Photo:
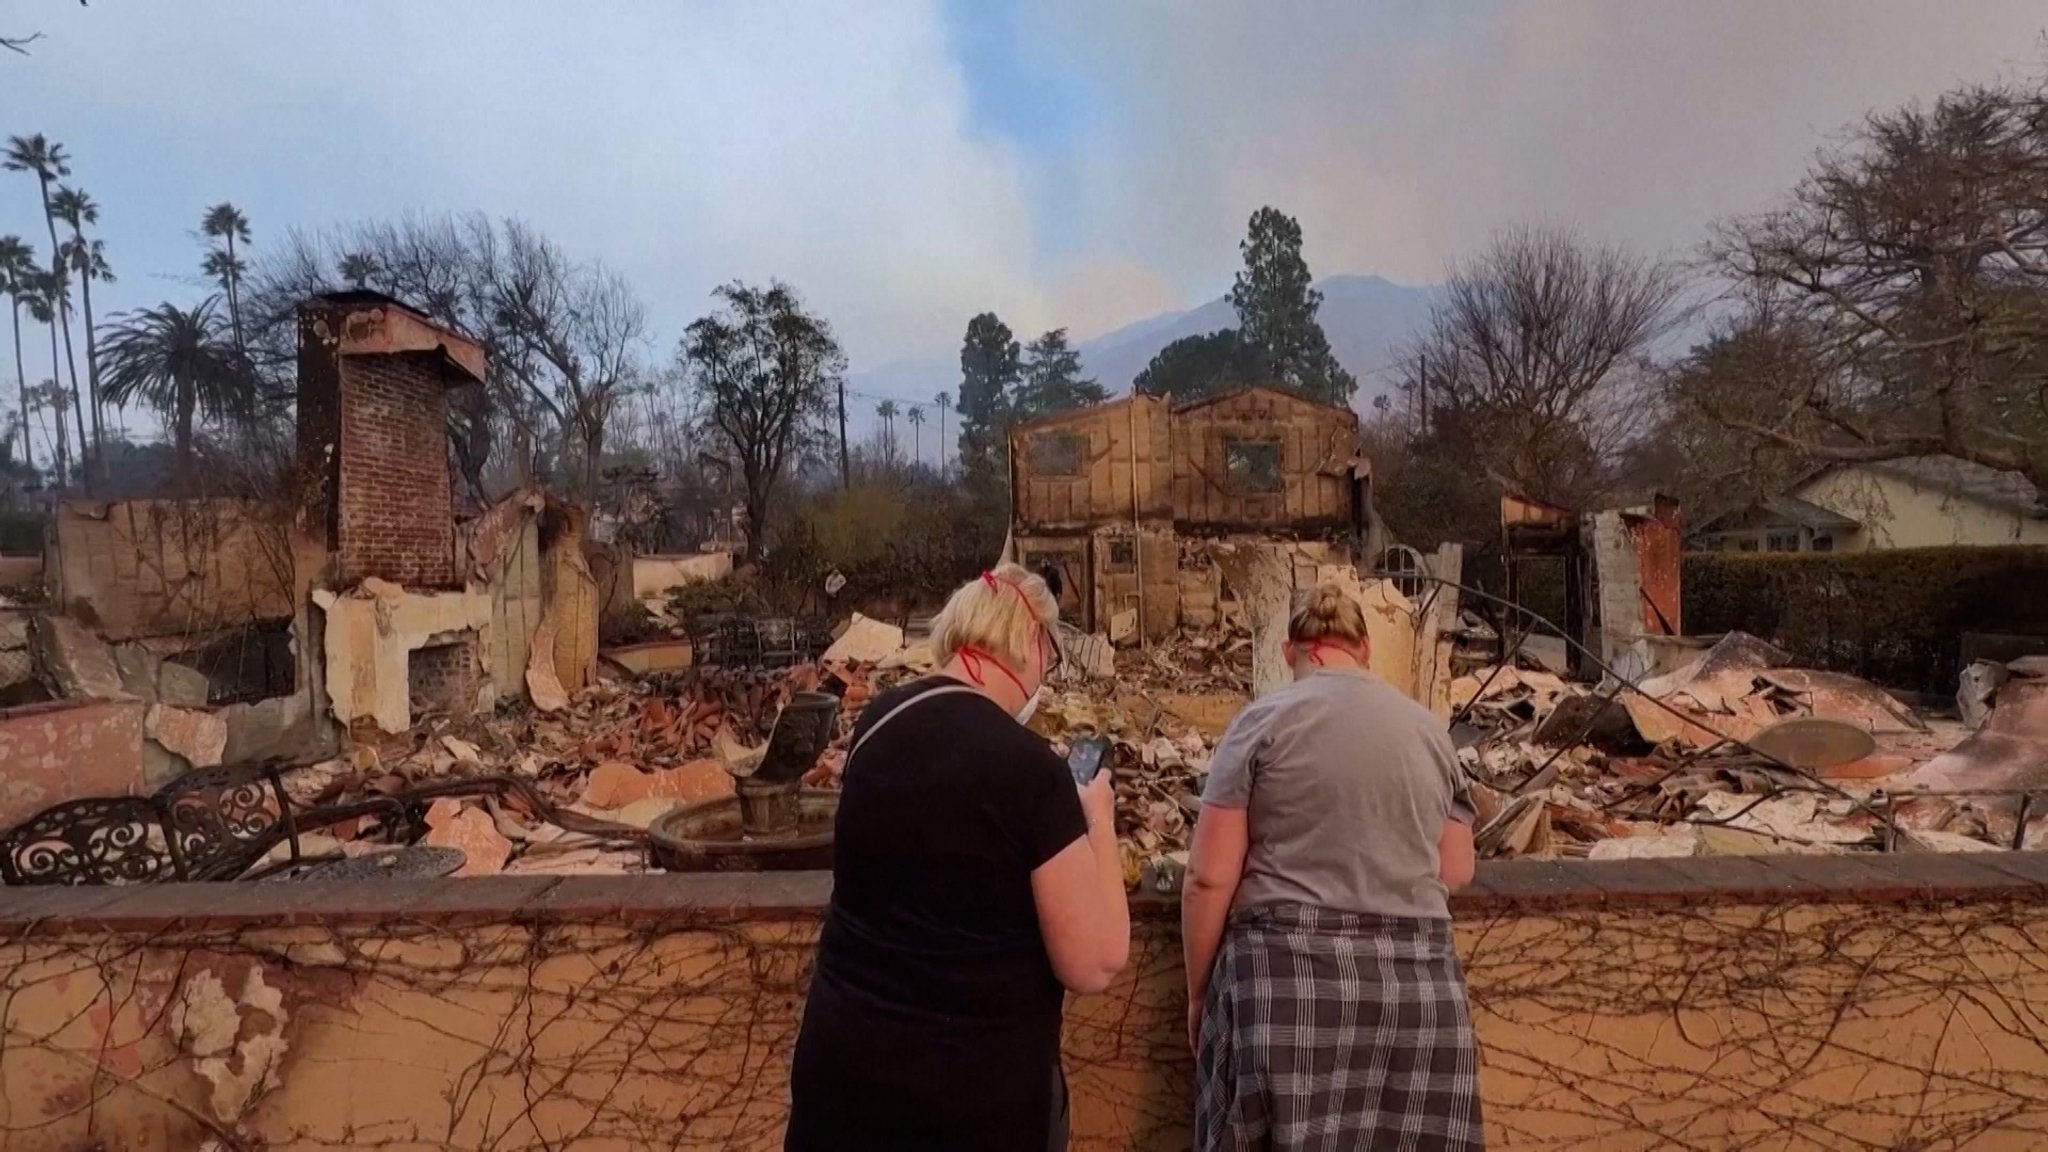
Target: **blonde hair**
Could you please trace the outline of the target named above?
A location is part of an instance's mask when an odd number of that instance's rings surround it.
[[[1339,583],[1323,583],[1312,590],[1296,593],[1288,627],[1288,639],[1298,643],[1330,641],[1363,644],[1367,642],[1367,630],[1363,607]]]
[[[1042,578],[1015,564],[1003,564],[956,589],[933,622],[930,642],[933,653],[942,659],[963,648],[979,649],[1014,668],[1027,667],[1039,624],[1044,626],[1057,643],[1058,604]]]

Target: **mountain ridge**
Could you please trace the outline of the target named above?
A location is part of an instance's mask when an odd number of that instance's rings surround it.
[[[1372,274],[1335,274],[1315,282],[1324,299],[1318,315],[1336,358],[1360,380],[1352,405],[1364,411],[1377,396],[1391,393],[1397,380],[1394,367],[1404,345],[1421,332],[1441,288],[1435,285],[1406,285]],[[1176,340],[1236,326],[1236,313],[1224,295],[1187,309],[1152,315],[1075,344],[1086,375],[1098,380],[1114,396],[1128,392],[1134,379],[1160,350]],[[940,390],[958,393],[958,365],[935,361],[901,362],[848,374],[849,390],[897,398],[899,403],[924,403]],[[1034,333],[1017,333],[1019,340],[1029,340]]]
[[[1340,363],[1360,380],[1354,403],[1362,406],[1392,389],[1391,368],[1403,345],[1422,330],[1438,291],[1435,285],[1404,285],[1374,274],[1339,274],[1315,282],[1324,297],[1318,317]],[[1127,392],[1134,378],[1160,350],[1177,339],[1207,334],[1237,325],[1237,316],[1227,297],[1218,297],[1190,309],[1146,318],[1077,344],[1086,371],[1114,394]]]

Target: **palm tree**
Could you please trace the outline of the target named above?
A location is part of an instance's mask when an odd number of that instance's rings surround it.
[[[909,408],[906,414],[906,418],[913,428],[913,453],[912,462],[913,468],[918,464],[921,458],[921,427],[926,419],[922,406],[913,406]]]
[[[82,309],[85,322],[88,359],[88,382],[92,409],[96,461],[105,451],[103,402],[99,387],[99,369],[90,285],[94,282],[113,283],[116,278],[106,258],[104,241],[95,239],[83,242],[74,241],[69,254],[73,269],[78,275],[82,291]],[[101,479],[105,479],[105,467],[100,466]]]
[[[24,459],[30,468],[34,467],[32,440],[29,434],[29,406],[20,333],[20,309],[26,294],[31,291],[30,280],[35,271],[33,248],[18,235],[0,236],[0,292],[5,292],[9,299],[18,394]]]
[[[883,422],[885,435],[884,444],[884,458],[886,462],[893,463],[894,442],[893,431],[893,420],[897,413],[897,404],[892,400],[883,400],[877,405],[876,412]]]
[[[208,251],[202,263],[202,269],[205,275],[221,286],[230,306],[230,326],[233,327],[232,317],[236,312],[235,300],[238,295],[238,286],[247,269],[246,262],[236,255],[224,249],[216,248]]]
[[[9,171],[33,172],[38,176],[45,216],[53,251],[57,245],[56,218],[52,208],[51,184],[53,180],[69,176],[68,156],[62,145],[53,143],[39,133],[27,137],[11,136],[4,158],[0,158],[0,166]]]
[[[51,200],[55,214],[71,226],[73,237],[63,254],[70,268],[79,278],[87,348],[88,369],[86,399],[91,403],[94,471],[105,479],[103,414],[100,401],[91,289],[93,281],[112,282],[114,278],[104,254],[104,243],[96,240],[88,242],[82,229],[88,224],[97,224],[99,207],[83,190],[60,186]],[[81,438],[85,428],[81,414]]]
[[[244,349],[239,302],[239,289],[245,266],[236,253],[236,243],[249,244],[251,236],[248,218],[233,203],[224,201],[208,208],[202,221],[202,232],[207,238],[224,241],[226,249],[210,252],[205,267],[206,272],[220,280],[226,294],[236,350]]]
[[[69,276],[61,263],[58,270],[40,273],[39,277],[44,299],[45,313],[42,321],[50,326],[51,344],[52,383],[58,385],[56,396],[69,405],[71,415],[77,417],[69,423],[77,437],[77,454],[72,458],[77,465],[72,474],[74,479],[82,479],[82,469],[88,450],[85,437],[82,408],[78,399],[75,360],[71,355],[70,335],[68,320],[73,311]],[[58,369],[69,361],[69,386],[65,385]],[[60,356],[59,335],[62,332],[62,360]],[[60,260],[64,252],[60,243]]]
[[[51,408],[55,416],[55,481],[60,490],[67,482],[69,471],[69,451],[65,420],[66,395],[60,383],[55,377],[58,362],[57,315],[62,309],[62,283],[54,273],[38,271],[32,273],[21,299],[28,309],[33,320],[47,326],[51,337],[52,377],[36,390],[42,401]]]
[[[110,325],[105,343],[107,396],[119,404],[137,398],[165,416],[172,426],[176,456],[181,472],[189,466],[195,412],[210,419],[244,413],[252,393],[252,377],[240,352],[225,340],[217,308],[220,298],[214,295],[187,312],[167,302],[153,309],[125,313]]]
[[[945,418],[952,405],[952,398],[949,392],[942,390],[935,395],[934,402],[939,411],[940,423],[938,447],[940,476],[943,481],[947,473]]]
[[[54,297],[56,323],[62,330],[63,346],[71,380],[72,403],[79,416],[79,435],[82,454],[84,450],[83,410],[77,394],[77,377],[69,324],[68,270],[56,228],[57,215],[53,198],[52,181],[70,176],[69,158],[63,146],[38,133],[27,137],[12,136],[0,165],[8,171],[34,172],[38,179],[46,223],[52,248],[52,273],[60,282]],[[53,331],[53,377],[56,372]]]
[[[380,274],[381,266],[373,254],[366,252],[351,252],[343,255],[338,268],[339,275],[355,289],[360,290],[365,289],[369,281]]]

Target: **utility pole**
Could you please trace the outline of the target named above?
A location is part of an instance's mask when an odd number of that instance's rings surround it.
[[[1420,436],[1427,436],[1429,421],[1427,352],[1420,352],[1418,357],[1417,411]]]
[[[843,375],[837,380],[838,419],[839,435],[839,451],[842,479],[842,492],[850,490],[850,471],[846,425],[846,409],[844,380]]]

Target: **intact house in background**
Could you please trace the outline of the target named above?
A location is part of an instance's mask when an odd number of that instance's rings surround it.
[[[1272,388],[1253,387],[1176,405],[1163,398],[1140,395],[1022,423],[1009,433],[1013,558],[1035,571],[1049,565],[1060,571],[1063,616],[1086,631],[1107,633],[1116,642],[1165,636],[1184,624],[1200,628],[1217,622],[1221,595],[1220,578],[1205,545],[1237,538],[1290,543],[1298,584],[1314,579],[1319,564],[1351,564],[1378,551],[1384,534],[1372,510],[1370,464],[1357,453],[1358,417],[1351,409],[1312,402]]]
[[[1693,547],[1703,550],[1788,552],[1839,551],[1955,546],[2048,545],[2048,511],[2036,486],[2022,476],[1947,456],[1926,456],[1871,463],[1837,464],[1815,471],[1785,492],[1721,514],[1701,523],[1690,537]]]

